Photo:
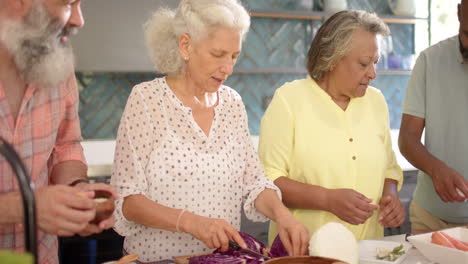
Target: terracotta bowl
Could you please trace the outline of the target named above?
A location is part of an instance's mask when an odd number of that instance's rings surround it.
[[[334,259],[327,258],[321,257],[306,256],[302,257],[286,257],[276,258],[266,261],[265,264],[345,264],[347,263]]]
[[[99,224],[102,220],[109,218],[112,214],[115,208],[114,204],[114,200],[111,193],[107,191],[103,190],[96,190],[94,199],[96,203],[96,214],[95,218],[89,223],[95,224]]]

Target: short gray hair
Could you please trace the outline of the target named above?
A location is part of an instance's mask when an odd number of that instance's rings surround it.
[[[172,10],[165,8],[158,9],[153,15],[151,19],[145,24],[145,32],[146,44],[149,50],[150,56],[155,67],[158,72],[168,74],[180,73],[184,66],[184,62],[179,53],[178,48],[178,39],[182,34],[187,33],[196,41],[200,40],[207,35],[209,26],[226,26],[232,28],[239,29],[244,39],[250,25],[250,18],[248,13],[238,0],[182,0],[176,10]]]
[[[336,63],[348,53],[351,47],[352,33],[359,28],[367,31],[375,35],[387,36],[390,32],[388,26],[374,13],[369,13],[362,10],[346,10],[337,13],[332,16],[321,26],[312,42],[308,52],[307,63],[307,69],[309,74],[314,80],[318,81],[322,79],[325,73],[329,71]]]

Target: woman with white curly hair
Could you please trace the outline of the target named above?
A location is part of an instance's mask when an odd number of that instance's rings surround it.
[[[174,256],[208,252],[215,248],[227,251],[229,239],[235,241],[243,247],[247,246],[237,231],[240,227],[242,204],[248,218],[257,221],[273,220],[278,224],[280,237],[290,255],[301,255],[306,253],[309,238],[306,228],[298,222],[281,202],[279,190],[264,174],[250,139],[246,111],[239,94],[222,84],[232,72],[250,23],[249,15],[238,0],[182,0],[176,10],[158,9],[146,26],[146,39],[156,70],[168,76],[137,85],[133,88],[122,117],[117,138],[114,168],[111,183],[121,193],[116,208],[116,231],[125,237],[124,251],[140,255],[141,261],[152,261],[170,258]]]

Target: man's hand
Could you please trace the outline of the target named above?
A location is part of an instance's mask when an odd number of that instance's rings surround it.
[[[434,188],[441,199],[445,202],[464,202],[468,197],[468,183],[461,174],[447,166],[443,165],[435,169],[433,174],[431,175],[434,187]]]
[[[38,221],[39,228],[47,232],[60,236],[71,236],[77,234],[84,236],[100,232],[113,226],[115,222],[113,215],[97,224],[98,225],[89,223],[95,216],[94,190],[106,190],[112,193],[114,198],[117,198],[117,193],[111,186],[100,183],[95,184],[81,183],[74,187],[70,187],[65,185],[58,185],[50,186],[38,189],[36,193]]]
[[[107,184],[101,183],[89,183],[83,182],[73,186],[76,188],[83,191],[89,191],[102,190],[109,191],[112,195],[114,199],[118,199],[118,195],[115,189],[111,186]]]
[[[115,222],[115,218],[112,214],[112,216],[100,222],[98,225],[94,224],[88,224],[85,228],[85,229],[77,233],[81,236],[86,236],[94,234],[99,233],[114,226]]]
[[[109,218],[105,219],[96,225],[90,223],[81,231],[77,233],[81,236],[87,236],[93,234],[99,233],[114,226],[115,222],[115,218],[112,214]],[[76,185],[75,187],[82,191],[89,192],[89,191],[102,190],[109,191],[112,195],[114,199],[118,199],[118,195],[115,189],[109,185],[101,183],[96,183],[92,184],[83,182]]]
[[[91,192],[80,192],[77,188],[64,185],[56,185],[39,188],[36,192],[38,224],[39,228],[46,232],[61,236],[71,236],[84,230],[88,224],[95,216],[95,203],[92,198],[95,194]]]

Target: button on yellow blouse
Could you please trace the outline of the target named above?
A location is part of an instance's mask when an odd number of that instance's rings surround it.
[[[389,125],[388,110],[384,97],[380,91],[372,87],[368,88],[365,96],[352,99],[344,112],[325,91],[320,88],[313,79],[308,78],[287,83],[278,89],[262,120],[260,136],[259,151],[260,158],[268,178],[274,181],[279,177],[284,176],[296,181],[332,189],[341,188],[348,188],[356,190],[371,199],[377,204],[381,197],[385,178],[397,179],[400,188],[403,179],[401,169],[398,165],[391,144]],[[290,209],[294,216],[307,226],[311,234],[324,224],[333,221],[343,223],[359,240],[364,239],[378,238],[383,236],[383,228],[378,222],[378,211],[362,225],[347,224],[334,215],[325,211],[300,209]],[[269,238],[270,243],[277,233],[276,225],[272,222],[270,226]]]

